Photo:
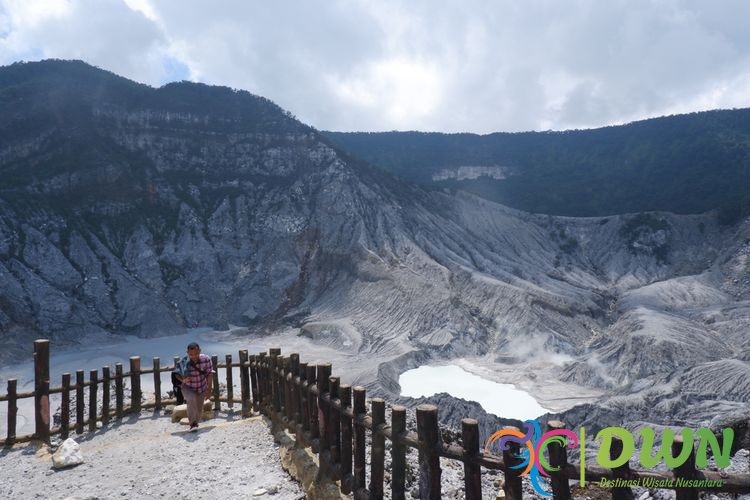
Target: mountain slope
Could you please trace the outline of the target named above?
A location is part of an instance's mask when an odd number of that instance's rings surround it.
[[[244,92],[189,83],[171,84],[156,90],[76,62],[51,61],[0,68],[0,114],[3,118],[0,151],[0,332],[7,341],[4,359],[28,351],[28,339],[39,334],[70,344],[109,335],[162,336],[196,326],[244,325],[254,333],[288,330],[362,361],[358,382],[369,384],[375,392],[395,390],[393,374],[421,360],[476,356],[492,367],[509,364],[518,375],[531,368],[540,381],[563,381],[626,393],[645,379],[668,385],[668,378],[685,376],[693,388],[700,376],[688,371],[700,363],[731,359],[746,363],[743,353],[726,347],[745,345],[742,314],[748,301],[746,227],[722,228],[713,215],[682,216],[653,213],[577,219],[526,214],[466,193],[451,194],[404,183],[339,151],[325,138],[268,101]],[[748,390],[725,396],[735,404]],[[659,398],[674,398],[673,389],[665,389]]]

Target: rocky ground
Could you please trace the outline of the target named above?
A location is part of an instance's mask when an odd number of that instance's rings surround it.
[[[0,497],[10,499],[48,498],[59,499],[126,498],[187,498],[220,495],[229,498],[257,498],[294,499],[305,498],[302,487],[283,470],[280,459],[280,448],[270,432],[269,422],[262,417],[240,418],[238,412],[225,409],[204,422],[197,433],[187,433],[185,426],[172,422],[171,416],[146,412],[109,425],[95,432],[72,436],[80,445],[85,463],[68,469],[54,470],[51,455],[59,444],[59,440],[51,446],[20,445],[0,451],[0,464],[3,480],[0,484]],[[463,464],[457,461],[441,459],[442,498],[463,499]],[[407,451],[406,498],[419,499],[417,450]],[[503,476],[502,472],[483,469],[482,474],[483,498],[496,499],[502,490]],[[589,482],[584,489],[571,481],[573,498],[598,499],[610,498],[612,491]],[[669,500],[676,498],[672,490],[634,488],[635,498]],[[748,451],[740,448],[733,456],[728,473],[748,473]],[[390,498],[390,442],[386,441],[385,497]],[[444,442],[461,444],[461,435],[447,426],[441,429]],[[524,498],[545,498],[535,492],[529,481],[524,481]],[[407,429],[416,431],[415,412],[411,409],[407,411]],[[722,499],[731,497],[708,492],[702,498]],[[634,458],[630,465],[639,468]],[[709,459],[709,469],[716,465]],[[366,461],[369,477],[369,454]]]
[[[6,499],[181,498],[258,498],[291,499],[304,498],[301,488],[283,469],[279,460],[279,449],[262,417],[240,419],[238,414],[223,412],[202,424],[198,432],[189,433],[183,425],[172,423],[170,417],[145,412],[95,432],[72,436],[80,445],[84,460],[83,464],[67,469],[56,470],[52,468],[51,451],[47,446],[20,445],[0,450],[0,469],[2,473],[0,484],[0,497]]]

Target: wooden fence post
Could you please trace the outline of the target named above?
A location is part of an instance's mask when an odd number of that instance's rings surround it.
[[[612,496],[613,500],[632,500],[634,495],[630,487],[624,486],[626,487],[612,487]],[[610,451],[610,460],[616,460],[621,456],[623,451],[623,444],[621,438],[613,434]],[[613,479],[619,479],[626,480],[630,479],[630,474],[629,463],[627,460],[624,464],[612,470],[613,474]]]
[[[266,373],[268,388],[270,414],[277,413],[277,401],[279,400],[277,383],[275,371],[277,359],[279,355],[276,351],[280,352],[280,349],[269,349]]]
[[[242,416],[247,417],[251,415],[251,408],[252,404],[250,392],[249,365],[249,358],[247,350],[239,350],[239,362],[240,366],[239,370],[240,376],[241,400],[242,405],[241,406]]]
[[[266,380],[266,362],[267,360],[265,352],[260,352],[256,357],[256,371],[258,391],[258,399],[259,411],[266,413],[267,411],[266,404],[267,406],[269,395]]]
[[[110,367],[105,365],[102,369],[102,375],[103,383],[102,387],[103,391],[102,404],[102,421],[103,425],[107,425],[109,423],[110,415],[110,396],[111,382]]]
[[[285,358],[282,354],[275,357],[275,364],[273,370],[273,375],[276,386],[276,401],[277,413],[283,422],[285,415],[285,382],[283,374],[282,376]]]
[[[695,452],[693,448],[693,442],[684,442],[681,434],[674,437],[671,450],[674,457],[677,457],[686,445],[691,448],[688,458],[683,464],[673,470],[675,478],[690,481],[698,478],[695,461]],[[676,500],[697,500],[699,497],[700,489],[691,487],[675,487]]]
[[[290,407],[290,426],[291,426],[296,438],[300,437],[297,431],[297,427],[300,423],[300,413],[299,404],[300,400],[299,395],[299,368],[300,366],[298,353],[292,353],[289,358],[290,362],[289,368],[290,370],[290,399],[288,403]]]
[[[282,422],[287,421],[286,414],[286,406],[285,401],[286,397],[285,392],[286,390],[284,370],[284,365],[287,358],[282,355],[278,355],[275,359],[274,376],[277,389],[276,395],[277,393],[278,414]]]
[[[300,430],[299,437],[305,438],[309,437],[310,422],[310,418],[308,400],[309,396],[308,389],[307,375],[308,367],[307,363],[299,363],[299,385],[298,389],[299,399],[298,403],[299,413],[299,418],[298,427]]]
[[[96,431],[97,411],[98,407],[97,403],[98,381],[98,371],[95,369],[91,370],[90,369],[89,382],[89,431],[92,432]]]
[[[269,415],[274,415],[276,411],[278,396],[277,378],[275,372],[275,368],[278,356],[275,353],[272,357],[269,353],[266,362],[266,367],[264,373],[266,378],[268,399],[268,405]]]
[[[141,361],[139,356],[134,356],[129,358],[130,360],[130,370],[131,392],[131,410],[135,412],[140,412],[141,406],[141,383],[140,379]]]
[[[182,358],[178,356],[174,356],[173,359],[173,372],[175,368],[176,369],[181,359]],[[176,401],[177,398],[176,389],[173,383],[173,392],[175,399],[175,405],[177,404]],[[172,382],[172,373],[170,373],[170,382]]]
[[[317,371],[318,405],[317,413],[318,417],[320,444],[320,454],[324,451],[330,451],[330,433],[328,427],[330,425],[329,418],[329,405],[327,404],[326,397],[330,401],[329,389],[332,366],[330,363],[318,364]]]
[[[229,408],[233,408],[233,380],[232,359],[232,355],[228,353],[225,355],[226,371],[227,400]],[[217,379],[218,377],[218,369],[217,372]]]
[[[123,367],[122,363],[117,362],[115,366],[115,394],[116,400],[115,415],[118,420],[122,417],[124,410],[124,380]]]
[[[61,410],[61,436],[63,440],[69,438],[70,416],[70,393],[71,373],[64,373],[62,376]]]
[[[249,364],[249,376],[252,398],[252,411],[260,411],[260,402],[261,400],[260,385],[258,381],[259,373],[258,365],[260,357],[251,354],[248,358]]]
[[[469,459],[476,456],[479,452],[479,428],[477,419],[464,418],[462,421],[462,435],[464,455],[464,471],[465,493],[467,500],[482,500],[481,474],[481,466],[470,462]]]
[[[282,417],[288,429],[290,429],[291,417],[291,409],[290,400],[291,396],[290,377],[290,360],[289,356],[282,356],[277,359],[278,367],[277,371],[279,378],[281,401]]]
[[[213,378],[212,390],[212,394],[214,401],[214,411],[220,411],[220,403],[219,399],[220,397],[219,378],[218,359],[218,355],[212,355],[211,358],[213,370],[215,371],[215,374],[212,374]]]
[[[7,403],[8,407],[7,422],[7,434],[5,442],[8,446],[12,445],[15,441],[16,435],[17,409],[17,379],[9,379],[7,383],[7,390],[8,396]]]
[[[571,498],[568,478],[566,474],[567,460],[567,454],[566,447],[553,440],[548,446],[549,458],[549,462],[552,467],[559,467],[558,471],[550,471],[552,489],[555,500],[567,500]],[[553,420],[547,423],[547,431],[560,430],[566,428],[563,422]]]
[[[279,378],[276,371],[278,358],[281,354],[281,348],[269,348],[270,368],[269,378],[272,409],[278,415],[281,410],[281,400]]]
[[[290,365],[291,367],[290,357],[286,356],[281,358],[279,371],[280,373],[280,380],[282,388],[281,394],[283,395],[282,410],[283,408],[283,417],[286,423],[287,428],[291,431],[292,415],[291,392],[292,394],[291,383],[290,381],[291,377]]]
[[[257,364],[257,380],[259,397],[258,398],[260,411],[265,414],[268,415],[270,396],[267,380],[268,373],[267,372],[267,366],[269,359],[266,352],[261,352],[256,356]]]
[[[520,465],[523,461],[518,455],[520,454],[520,444],[511,440],[508,444],[508,450],[502,450],[504,465],[504,482],[503,489],[505,493],[506,500],[522,500],[522,481],[520,477],[521,469],[512,467]],[[520,429],[510,426],[505,428],[518,431]]]
[[[317,406],[318,404],[316,396],[308,390],[307,394],[308,402],[308,407],[307,411],[309,416],[309,425],[310,438],[314,451],[319,451],[319,427]],[[310,388],[317,385],[317,366],[308,364],[306,376],[309,389]]]
[[[268,353],[260,353],[261,359],[261,363],[259,366],[260,370],[258,374],[259,376],[259,385],[262,391],[262,396],[261,400],[264,413],[270,416],[273,408],[273,395],[271,381],[270,364],[271,360]]]
[[[423,404],[418,406],[416,410],[417,418],[417,431],[420,445],[419,454],[419,490],[421,499],[437,500],[441,498],[441,472],[438,449],[440,438],[437,415],[437,406],[429,404]]]
[[[354,462],[355,492],[366,487],[366,452],[365,429],[362,425],[355,425],[354,430]],[[359,422],[365,417],[367,412],[366,405],[366,389],[361,386],[355,386],[353,389],[354,412],[356,421]]]
[[[154,388],[155,410],[161,409],[161,376],[160,357],[153,357],[152,363],[153,365]]]
[[[84,370],[78,369],[76,372],[76,434],[82,434],[84,430],[84,386],[85,382],[84,377]]]
[[[329,427],[330,435],[329,440],[331,448],[331,460],[334,465],[340,463],[341,431],[341,419],[340,412],[335,408],[334,403],[338,401],[340,405],[339,394],[340,377],[329,377],[330,392],[329,409]]]
[[[35,391],[34,389],[35,412],[35,437],[44,442],[49,443],[50,431],[49,383],[49,340],[45,339],[36,339],[34,345]]]
[[[392,500],[403,500],[405,497],[406,449],[406,445],[403,444],[402,440],[406,431],[406,408],[400,405],[392,406],[391,413],[391,426],[393,439],[391,453],[392,466],[391,479]]]
[[[352,455],[353,451],[352,444],[352,420],[346,414],[345,410],[351,407],[352,402],[351,399],[351,386],[347,384],[342,384],[339,388],[339,394],[342,411],[340,415],[341,440],[340,445],[340,459],[342,474],[342,491],[345,495],[351,493],[351,489],[349,486],[349,481],[352,471]]]
[[[385,437],[377,432],[378,429],[382,430],[385,424],[385,403],[383,399],[374,397],[371,401],[372,431],[371,444],[371,468],[370,487],[371,497],[377,499],[382,499],[384,495],[384,468],[385,446]]]

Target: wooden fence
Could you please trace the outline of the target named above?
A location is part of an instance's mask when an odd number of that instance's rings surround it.
[[[162,399],[162,373],[171,373],[180,357],[175,357],[172,365],[162,367],[160,358],[154,356],[151,368],[142,369],[140,356],[129,357],[129,370],[125,372],[122,363],[116,363],[112,372],[112,366],[89,370],[89,380],[85,380],[85,370],[76,370],[74,382],[70,373],[62,373],[60,387],[50,387],[49,355],[49,340],[35,340],[34,345],[34,367],[35,379],[33,392],[17,393],[17,379],[7,380],[7,394],[0,396],[0,402],[7,402],[7,428],[5,444],[9,445],[34,439],[49,442],[50,436],[59,434],[65,440],[73,430],[80,435],[86,428],[90,431],[96,430],[98,422],[105,424],[128,413],[149,409],[162,409],[164,405],[174,403],[175,399]],[[247,351],[240,351],[240,362],[233,363],[231,354],[227,354],[224,362],[220,363],[217,356],[212,356],[212,363],[216,369],[226,369],[225,379],[227,383],[226,393],[221,395],[218,380],[213,386],[212,400],[216,411],[222,402],[231,406],[241,404],[243,415],[249,415],[251,400],[249,392],[245,393],[247,370]],[[34,398],[35,433],[26,435],[16,436],[18,399]],[[60,394],[60,425],[56,427],[50,426],[50,396],[54,394]],[[245,368],[241,369],[243,393],[241,399],[234,399],[232,367],[238,367],[244,363]],[[153,400],[144,403],[141,378],[150,374],[153,378]],[[129,382],[130,397],[125,396],[125,381]],[[75,394],[75,406],[71,407],[71,394]],[[88,391],[88,406],[84,399]],[[75,427],[70,426],[74,416]],[[111,396],[114,388],[114,402]],[[101,402],[98,396],[101,391]]]
[[[332,365],[328,363],[314,365],[301,362],[298,353],[283,357],[278,347],[250,356],[247,350],[240,350],[237,363],[227,354],[223,363],[212,357],[217,373],[212,398],[216,411],[222,402],[241,405],[243,415],[249,415],[252,409],[262,412],[278,425],[283,425],[294,437],[298,446],[310,447],[318,456],[322,472],[339,482],[341,491],[358,499],[379,499],[385,496],[385,439],[391,442],[391,464],[390,497],[403,500],[406,490],[406,448],[418,449],[418,480],[421,499],[441,499],[441,458],[463,462],[465,497],[469,499],[482,499],[481,468],[503,471],[505,478],[503,489],[508,500],[522,499],[520,469],[511,468],[519,463],[519,445],[514,443],[500,456],[481,450],[478,421],[468,418],[462,420],[462,446],[442,442],[438,422],[438,408],[433,405],[421,405],[416,408],[417,432],[406,430],[406,407],[391,406],[389,422],[386,416],[386,405],[384,399],[372,398],[368,412],[365,387],[340,384],[340,378],[332,375]],[[49,388],[49,340],[38,340],[34,342],[35,390],[28,393],[16,393],[17,380],[8,380],[8,393],[0,397],[8,405],[7,445],[32,439],[49,440],[51,433],[67,437],[71,430],[70,392],[76,391],[75,432],[94,431],[99,421],[104,424],[127,413],[149,408],[158,409],[172,400],[161,399],[161,373],[172,371],[173,366],[161,367],[159,358],[153,358],[153,368],[141,370],[139,357],[131,357],[129,371],[124,373],[122,364],[116,364],[114,376],[105,366],[100,379],[98,370],[91,370],[86,382],[83,370],[77,370],[74,385],[69,373],[62,374],[62,386]],[[627,463],[616,469],[585,466],[585,481],[650,479],[662,481],[705,479],[724,482],[722,487],[708,488],[713,492],[750,493],[750,474],[734,474],[696,469],[694,450],[686,463],[669,473],[630,469]],[[556,499],[571,499],[570,480],[580,479],[580,465],[568,463],[566,448],[552,441],[548,447],[550,465],[560,468],[550,473],[552,493]],[[16,437],[17,401],[22,398],[35,398],[35,434]],[[51,429],[49,395],[61,393],[61,424]],[[142,404],[141,377],[153,374],[155,392],[152,402]],[[678,500],[698,498],[699,487],[675,487]],[[633,499],[631,487],[613,487],[611,493],[613,499]],[[240,399],[234,399],[232,368],[238,368],[240,377]],[[615,439],[611,448],[612,458],[620,456],[622,444]],[[126,405],[123,387],[125,379],[130,381],[130,402]],[[675,456],[681,451],[683,444],[678,435],[672,448]],[[220,394],[219,376],[224,371],[227,392]],[[88,419],[85,414],[84,390],[89,387]],[[366,467],[368,430],[370,434],[370,468]],[[115,388],[115,409],[110,408],[111,385]],[[548,423],[549,430],[564,428],[563,422]],[[99,384],[102,388],[101,411],[98,411],[97,396]]]

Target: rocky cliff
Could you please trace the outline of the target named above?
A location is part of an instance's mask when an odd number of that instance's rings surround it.
[[[723,229],[712,215],[678,216],[662,212],[600,218],[563,218],[522,213],[471,195],[419,188],[378,171],[336,149],[324,137],[265,99],[232,89],[178,82],[155,90],[77,62],[51,61],[0,67],[0,331],[7,343],[3,361],[28,351],[28,339],[41,335],[72,344],[111,335],[161,336],[197,326],[246,325],[256,334],[286,327],[346,354],[370,359],[376,375],[378,359],[398,364],[381,366],[381,387],[395,389],[392,376],[419,352],[422,360],[471,355],[510,364],[536,360],[540,371],[570,383],[640,395],[659,387],[658,401],[666,408],[686,390],[698,400],[743,401],[750,393],[747,360],[749,229],[747,224]],[[711,375],[716,369],[732,373],[731,383]]]

